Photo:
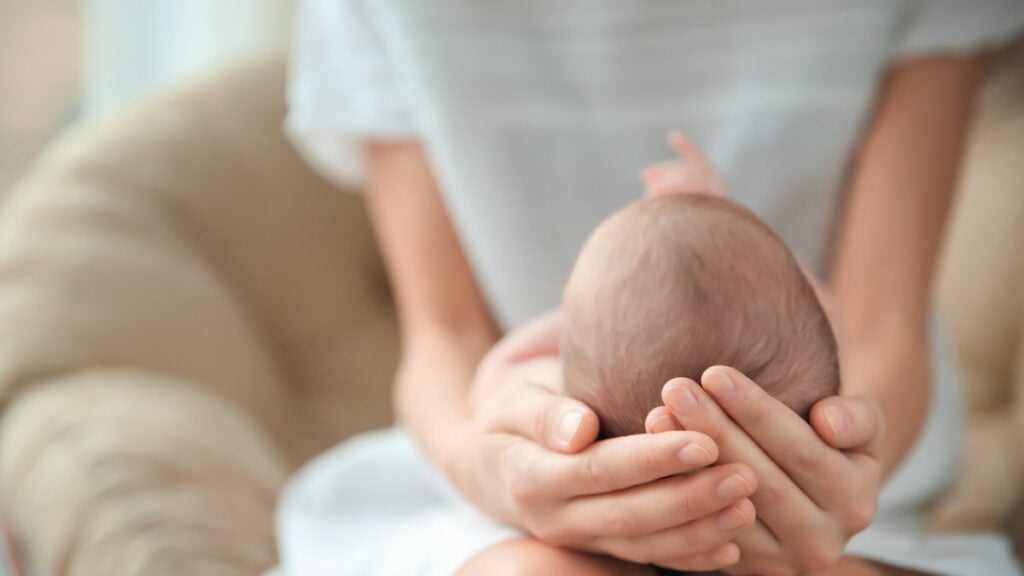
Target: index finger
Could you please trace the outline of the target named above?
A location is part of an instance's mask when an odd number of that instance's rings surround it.
[[[699,432],[689,431],[673,431],[656,434],[639,434],[600,440],[576,455],[561,455],[550,461],[550,469],[538,471],[554,486],[562,486],[567,497],[613,492],[640,485],[671,476],[686,473],[712,464],[718,457],[718,448],[709,436]]]

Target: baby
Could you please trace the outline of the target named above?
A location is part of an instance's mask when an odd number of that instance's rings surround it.
[[[564,322],[561,347],[565,392],[593,408],[599,417],[603,437],[643,433],[646,414],[661,403],[661,387],[673,377],[687,377],[699,382],[703,370],[715,365],[729,365],[746,375],[804,418],[817,400],[838,393],[839,377],[836,343],[830,323],[808,279],[782,241],[750,211],[717,194],[687,193],[664,195],[635,202],[606,219],[586,241],[565,289],[563,303]]]

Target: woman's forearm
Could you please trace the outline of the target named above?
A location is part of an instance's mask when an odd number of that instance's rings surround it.
[[[368,182],[367,206],[387,267],[402,329],[402,357],[395,385],[396,412],[434,462],[446,466],[468,414],[468,390],[477,363],[497,337],[497,329],[471,271],[448,215],[422,146],[416,141],[368,143],[366,147]]]
[[[854,169],[838,238],[832,276],[838,316],[845,392],[875,399],[883,412],[888,429],[881,456],[886,470],[891,470],[904,456],[916,438],[927,412],[930,382],[927,329],[930,313],[932,285],[946,220],[955,187],[960,156],[970,119],[973,97],[984,71],[984,58],[936,57],[905,64],[891,72]]]
[[[450,473],[452,460],[469,419],[468,392],[477,364],[494,340],[488,334],[447,334],[421,335],[408,342],[396,376],[395,391],[395,408],[400,422],[408,428],[431,460]]]
[[[886,475],[892,471],[912,445],[925,419],[930,402],[931,382],[930,350],[926,327],[918,329],[914,328],[879,328],[874,339],[865,339],[855,345],[847,346],[842,352],[843,394],[868,398],[876,402],[883,412],[886,429],[880,455]]]

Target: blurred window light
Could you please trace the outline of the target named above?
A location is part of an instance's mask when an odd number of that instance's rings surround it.
[[[83,107],[85,114],[92,114],[124,104],[144,95],[210,71],[227,62],[274,50],[286,50],[294,0],[81,0],[85,28],[84,97]]]

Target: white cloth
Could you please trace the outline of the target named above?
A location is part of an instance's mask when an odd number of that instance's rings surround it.
[[[288,132],[313,165],[340,182],[360,178],[360,140],[418,138],[425,144],[460,238],[493,310],[506,328],[557,305],[562,284],[586,235],[605,215],[639,196],[638,170],[667,156],[664,140],[668,128],[680,128],[703,149],[727,178],[732,195],[766,220],[806,264],[821,272],[844,176],[888,65],[898,60],[941,51],[964,52],[1004,41],[1024,26],[1024,4],[1016,0],[810,0],[718,1],[524,0],[500,3],[466,0],[307,0],[300,6],[289,95]],[[323,457],[297,476],[282,501],[278,531],[286,574],[446,574],[483,547],[511,535],[466,506],[415,451],[402,430],[392,430],[352,441]],[[941,538],[924,534],[917,511],[946,487],[956,472],[961,434],[955,372],[946,364],[936,367],[936,388],[928,423],[915,449],[883,491],[878,522],[851,543],[850,551],[900,565],[956,574],[1016,574],[1004,542],[992,536]],[[937,346],[935,360],[944,363],[949,351]]]
[[[368,575],[393,576],[452,575],[471,557],[488,546],[518,535],[517,531],[490,520],[459,497],[421,452],[404,429],[395,428],[363,435],[340,445],[320,457],[297,474],[282,495],[277,528],[281,554],[281,571],[285,576]]]
[[[584,238],[602,218],[639,196],[638,171],[666,157],[665,132],[677,127],[687,134],[725,175],[734,197],[757,212],[813,270],[821,271],[828,251],[835,207],[849,163],[887,65],[897,59],[937,50],[966,50],[1006,39],[1024,23],[1024,4],[1018,0],[814,0],[718,1],[524,0],[495,3],[466,0],[308,0],[299,7],[287,129],[313,164],[336,179],[359,178],[358,142],[363,139],[417,137],[425,143],[469,259],[498,319],[507,327],[556,306],[562,285]]]
[[[481,550],[521,534],[488,518],[464,501],[417,449],[411,436],[400,427],[361,436],[342,444],[309,463],[290,482],[280,500],[277,530],[282,563],[275,576],[381,575],[449,576]],[[1012,576],[1020,573],[1007,540],[995,534],[932,535],[925,531],[919,509],[923,502],[943,488],[956,470],[961,432],[957,382],[942,356],[937,356],[932,370],[937,376],[929,418],[914,449],[883,488],[877,520],[849,543],[847,553],[929,573],[954,576]],[[945,350],[940,331],[932,330],[937,350]]]

